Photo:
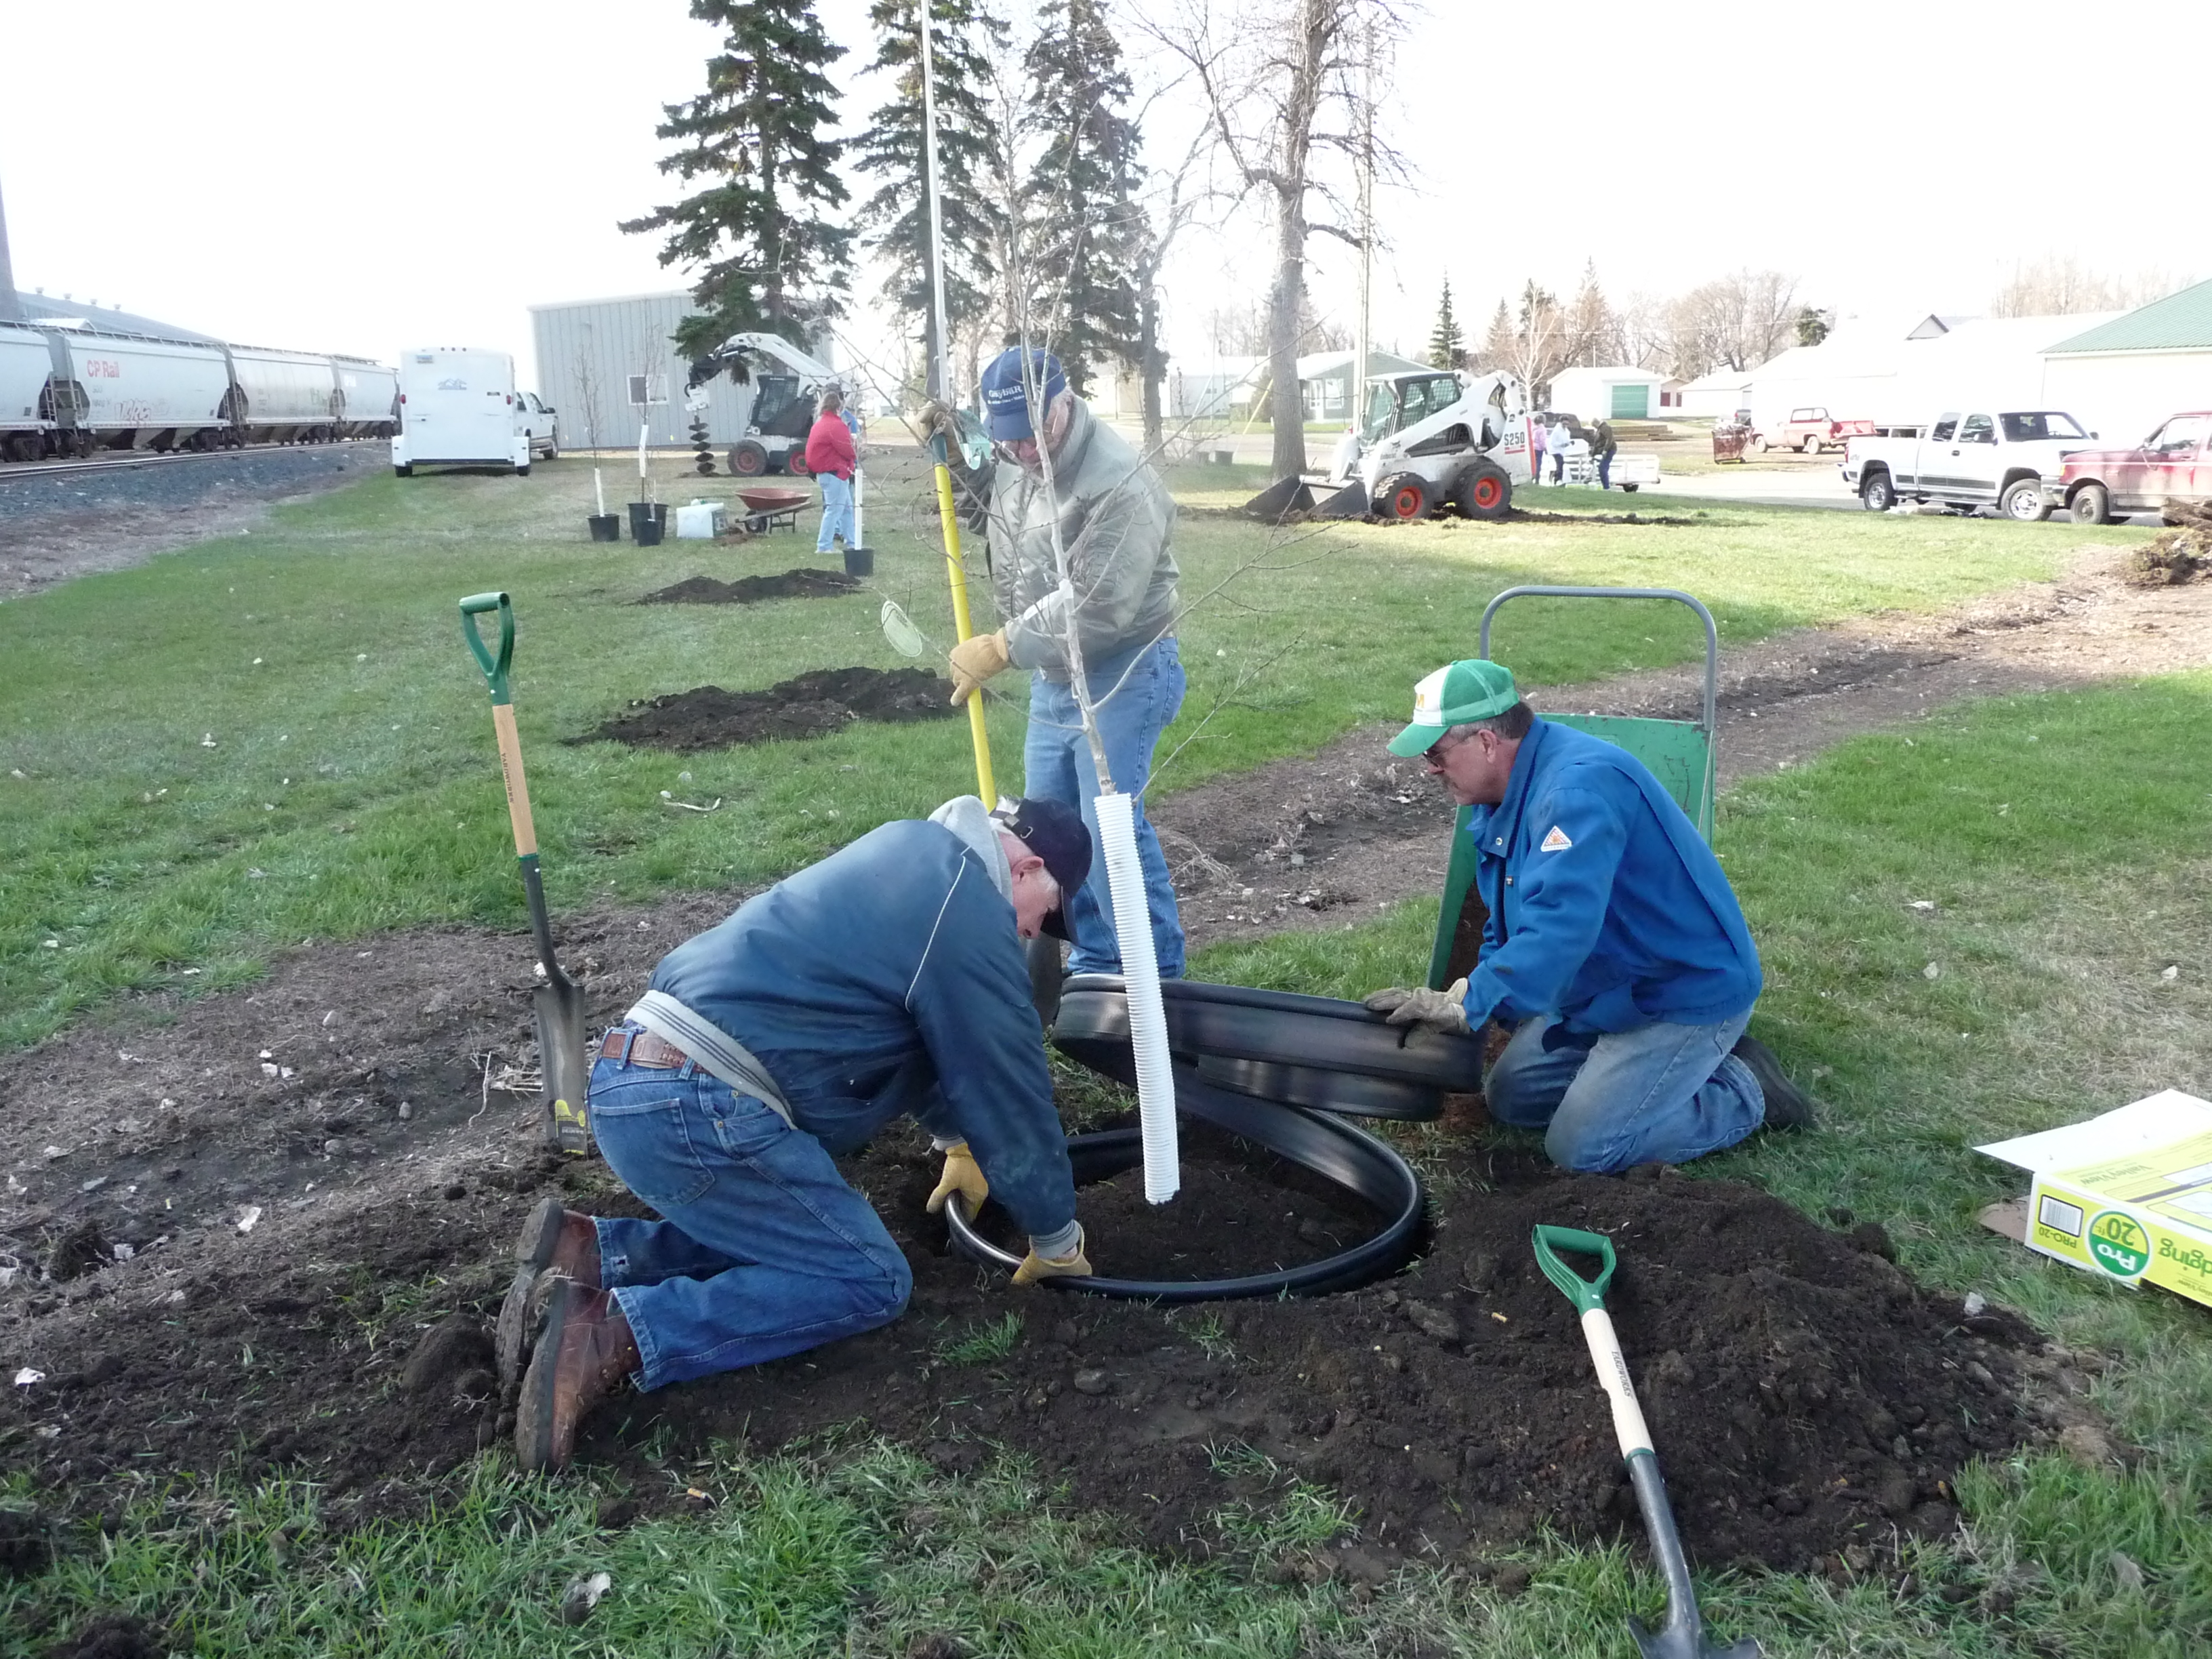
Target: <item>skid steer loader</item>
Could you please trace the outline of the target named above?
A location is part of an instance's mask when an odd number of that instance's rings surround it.
[[[1375,515],[1387,520],[1419,520],[1448,507],[1467,519],[1498,520],[1509,514],[1514,486],[1531,482],[1527,395],[1522,382],[1510,374],[1427,371],[1370,379],[1364,421],[1356,433],[1346,433],[1335,454],[1331,481],[1361,483]]]

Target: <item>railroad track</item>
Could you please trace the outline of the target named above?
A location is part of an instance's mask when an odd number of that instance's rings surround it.
[[[120,453],[110,458],[0,464],[0,483],[15,479],[46,478],[103,472],[113,470],[208,461],[255,453],[306,450],[321,452],[352,445],[389,441],[377,439],[345,440],[343,444],[264,444],[199,451],[184,450],[164,453]]]

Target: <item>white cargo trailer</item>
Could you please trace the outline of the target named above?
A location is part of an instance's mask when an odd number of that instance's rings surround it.
[[[67,355],[81,409],[77,424],[93,430],[105,447],[170,448],[207,429],[222,428],[230,380],[221,347],[73,333],[56,329],[51,336]]]
[[[517,413],[513,358],[506,353],[471,349],[426,347],[403,351],[399,363],[400,431],[392,441],[392,465],[398,476],[409,477],[416,465],[509,465],[519,476],[529,474],[532,442]]]
[[[15,460],[34,460],[45,453],[47,434],[53,426],[50,410],[41,408],[53,362],[46,337],[34,329],[0,324],[0,458]]]

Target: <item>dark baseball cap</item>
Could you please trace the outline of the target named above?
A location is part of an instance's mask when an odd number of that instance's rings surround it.
[[[1037,389],[1036,407],[1041,410],[1068,386],[1060,361],[1048,352],[1012,348],[1003,352],[985,368],[980,380],[981,395],[990,436],[996,441],[1012,441],[1031,439],[1035,434],[1030,417],[1030,392],[1032,385]]]
[[[1079,811],[1061,802],[1044,798],[1024,798],[1011,802],[1002,802],[993,816],[1004,830],[1023,842],[1043,862],[1060,890],[1064,902],[1044,920],[1044,929],[1056,937],[1067,939],[1064,901],[1086,880],[1092,860],[1092,836]]]

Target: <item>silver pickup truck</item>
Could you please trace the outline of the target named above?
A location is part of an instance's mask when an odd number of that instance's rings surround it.
[[[1839,471],[1869,511],[1887,511],[1901,501],[1929,501],[1967,508],[1994,505],[2008,517],[2030,523],[2046,519],[2051,509],[2045,491],[2059,478],[2065,454],[2087,447],[2097,434],[2084,431],[2070,415],[2053,410],[1994,413],[1948,411],[1923,427],[1892,427],[1876,435],[1851,437]]]

